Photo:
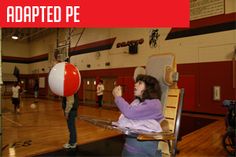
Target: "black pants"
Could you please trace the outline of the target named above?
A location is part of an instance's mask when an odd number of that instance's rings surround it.
[[[71,110],[68,117],[67,122],[67,124],[69,132],[69,142],[67,143],[72,144],[78,143],[77,142],[77,135],[76,128],[76,124],[77,110]]]
[[[98,98],[98,103],[99,107],[103,107],[102,106],[103,95],[99,95]]]
[[[12,104],[14,104],[14,110],[16,113],[16,110],[20,108],[20,99],[18,98],[12,98]]]

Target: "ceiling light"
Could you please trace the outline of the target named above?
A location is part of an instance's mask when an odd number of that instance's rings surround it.
[[[15,40],[17,40],[19,37],[16,33],[12,35],[12,39]]]
[[[15,40],[19,39],[20,33],[17,28],[15,31],[14,29],[14,33],[13,31],[11,38],[14,40]]]

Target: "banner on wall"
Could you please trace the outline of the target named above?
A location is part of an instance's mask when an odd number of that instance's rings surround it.
[[[113,27],[189,27],[189,0],[149,0],[142,1],[132,0],[61,0],[56,1],[36,0],[0,0],[1,5],[0,8],[0,16],[1,20],[0,27],[58,27],[97,27],[106,27],[104,28]]]
[[[190,0],[190,20],[195,20],[204,18],[219,15],[221,15],[225,13],[225,0]]]

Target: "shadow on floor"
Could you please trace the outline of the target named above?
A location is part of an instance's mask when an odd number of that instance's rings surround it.
[[[111,138],[105,139],[98,141],[82,145],[79,145],[77,149],[72,150],[68,150],[62,149],[58,151],[53,152],[40,155],[36,156],[39,157],[50,157],[61,156],[65,157],[69,156],[84,157],[112,157],[120,157],[121,155],[122,150],[124,142],[124,135],[120,135]],[[194,117],[182,115],[181,120],[180,133],[179,133],[181,138],[182,137],[209,124],[217,120],[211,119]]]
[[[120,157],[121,152],[123,147],[124,141],[124,135],[120,135],[111,138],[105,139],[90,143],[82,145],[80,145],[75,149],[66,150],[64,149],[58,151],[45,154],[37,156],[38,157],[50,157],[61,156],[65,157],[69,156],[84,157],[96,157]]]
[[[199,129],[212,123],[216,121],[216,119],[212,119],[204,118],[194,117],[183,115],[181,117],[180,129],[179,132],[179,136],[180,138],[190,133]]]

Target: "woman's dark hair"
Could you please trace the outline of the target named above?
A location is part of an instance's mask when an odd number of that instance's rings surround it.
[[[144,91],[142,96],[141,101],[144,101],[146,99],[161,99],[162,92],[160,86],[159,81],[155,78],[149,75],[145,75],[141,74],[136,77],[136,82],[141,81],[143,81],[145,83],[145,87],[146,87]]]

